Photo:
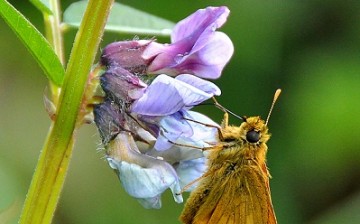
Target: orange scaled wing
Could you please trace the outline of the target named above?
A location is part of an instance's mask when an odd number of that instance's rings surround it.
[[[226,174],[226,170],[222,169],[215,171],[213,175],[205,178],[198,189],[194,191],[189,199],[189,203],[183,213],[181,218],[185,223],[202,224],[275,224],[277,223],[273,209],[268,182],[268,176],[264,174],[258,166],[254,165],[243,165],[235,170]]]

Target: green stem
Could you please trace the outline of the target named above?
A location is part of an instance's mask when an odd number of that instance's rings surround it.
[[[65,179],[73,149],[74,137],[76,131],[78,114],[90,69],[93,62],[102,36],[106,20],[113,0],[90,0],[75,40],[66,71],[57,109],[56,118],[50,128],[48,136],[42,151],[26,198],[20,221],[20,223],[28,224],[37,223],[51,223],[55,210]]]
[[[54,50],[58,56],[61,63],[65,64],[64,48],[62,31],[61,30],[61,10],[59,0],[49,0],[49,3],[53,14],[51,15],[44,13],[45,30],[46,34],[46,38],[49,42],[54,48]]]
[[[49,13],[44,13],[45,33],[46,38],[53,47],[55,52],[57,55],[60,61],[64,66],[65,64],[65,58],[64,54],[65,54],[64,48],[63,37],[61,26],[61,9],[59,0],[49,0],[50,7],[53,13],[52,15],[48,14]],[[56,105],[58,104],[58,100],[60,92],[60,88],[52,83],[53,82],[49,81],[50,89],[51,87],[52,102]]]

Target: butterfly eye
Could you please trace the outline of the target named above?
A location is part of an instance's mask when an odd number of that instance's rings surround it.
[[[252,130],[248,132],[247,132],[246,136],[246,140],[251,143],[255,143],[259,141],[260,137],[260,133],[258,131]]]

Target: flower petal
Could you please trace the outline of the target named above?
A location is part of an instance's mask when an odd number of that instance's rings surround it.
[[[111,168],[116,169],[118,172],[119,178],[123,186],[127,193],[133,197],[145,200],[147,202],[153,202],[151,203],[143,203],[143,205],[150,206],[153,208],[157,208],[161,207],[160,195],[169,187],[173,193],[175,201],[178,203],[182,203],[182,197],[176,194],[181,191],[180,185],[177,182],[176,173],[175,176],[172,166],[160,160],[158,161],[159,165],[149,168],[144,168],[136,164],[125,162],[127,161],[117,161],[111,158],[107,158],[108,161]]]
[[[170,76],[175,76],[180,73],[176,70],[171,68],[176,66],[182,60],[183,56],[188,54],[191,50],[192,44],[187,43],[185,39],[184,41],[183,41],[168,45],[164,45],[161,50],[158,46],[156,50],[152,47],[156,45],[150,45],[144,53],[144,57],[149,57],[150,55],[154,58],[147,68],[147,73],[160,74],[166,74]],[[191,73],[191,71],[186,71],[185,73]]]
[[[207,168],[206,164],[207,160],[204,156],[200,158],[186,161],[181,161],[177,167],[176,166],[176,171],[179,177],[181,187],[183,188],[191,182],[199,178],[203,175]],[[187,191],[191,191],[195,188],[196,188],[199,183],[200,182],[197,182],[193,184],[187,190]]]
[[[155,197],[149,198],[138,198],[137,200],[144,208],[149,209],[160,209],[162,205],[161,200],[161,199],[160,195]]]
[[[190,108],[212,97],[214,95],[205,92],[180,80],[177,80],[165,75],[159,75],[151,84],[146,90],[143,96],[139,99],[134,102],[131,108],[132,112],[142,115],[155,116],[164,116],[172,114],[185,108],[186,109]]]
[[[178,64],[168,69],[169,70],[175,70],[179,73],[183,73],[190,72],[201,78],[214,79],[219,78],[224,67],[228,62],[233,54],[234,49],[233,45],[231,41],[227,35],[221,32],[215,32],[210,35],[207,35],[206,38],[200,38],[192,50],[188,55],[184,55],[181,59],[178,55]]]
[[[148,67],[147,72],[157,74],[166,74],[171,76],[175,76],[179,74],[187,73],[196,75],[200,77],[214,79],[219,77],[223,68],[230,58],[233,53],[233,47],[229,38],[224,34],[215,31],[225,23],[229,13],[229,8],[224,7],[210,7],[196,11],[192,15],[181,21],[175,26],[172,35],[172,44],[163,46],[154,43],[150,44],[144,52],[143,56],[145,60],[153,59]],[[216,48],[220,46],[219,52],[206,50],[206,48]],[[204,57],[202,54],[212,53]],[[204,47],[204,53],[200,53]]]
[[[160,153],[149,152],[151,155],[160,156],[172,164],[184,160],[194,159],[203,156],[202,151],[198,149],[210,146],[218,141],[218,131],[216,127],[220,127],[216,123],[206,116],[196,112],[190,111],[182,111],[183,117],[177,118],[168,116],[163,118],[159,123],[161,131],[154,146],[157,151],[167,151],[162,154]],[[168,120],[171,119],[178,119],[178,121],[170,121],[178,126],[171,126],[165,124],[169,121],[162,122],[164,120]],[[186,120],[185,118],[196,121],[202,123],[198,123]],[[208,127],[209,125],[214,126],[214,128]],[[177,143],[179,145],[174,145],[173,143]]]
[[[179,22],[177,24],[174,28],[171,37],[172,44],[180,40],[185,38],[192,39],[197,39],[203,31],[209,27],[214,30],[220,27],[225,23],[230,11],[227,7],[223,6],[221,7],[208,7],[204,9],[200,9],[191,15]]]
[[[160,198],[158,201],[157,199],[169,187],[173,193],[174,198],[176,202],[181,203],[182,201],[182,196],[178,194],[181,190],[176,173],[172,166],[166,162],[140,153],[131,135],[127,132],[120,132],[114,140],[108,145],[107,150],[108,157],[107,158],[110,167],[116,170],[123,186],[127,193],[136,198],[142,199],[146,206],[150,206],[154,208],[161,206]]]
[[[192,120],[197,122],[188,121],[188,125],[191,127],[193,135],[181,135],[176,139],[171,140],[179,145],[189,146],[188,147],[174,146],[172,147],[178,147],[182,148],[186,152],[182,154],[184,155],[179,156],[178,161],[182,160],[186,160],[198,158],[199,157],[192,157],[192,158],[187,155],[186,151],[189,151],[189,155],[190,153],[189,148],[193,147],[192,149],[198,150],[202,152],[199,148],[209,147],[218,142],[218,131],[216,127],[220,127],[216,123],[206,116],[196,112],[188,111],[184,114],[184,118]],[[215,127],[209,127],[209,125],[213,126]],[[173,130],[167,130],[170,132]]]
[[[234,51],[234,47],[229,37],[225,34],[221,32],[215,32],[211,36],[207,38],[207,44],[202,48],[195,52],[195,48],[198,46],[194,46],[194,51],[189,57],[196,59],[191,59],[184,57],[183,61],[177,65],[177,70],[191,69],[198,77],[210,79],[216,79],[220,77],[222,71],[225,66],[229,61]]]
[[[168,44],[162,44],[155,42],[151,42],[148,46],[144,51],[142,55],[142,58],[144,58],[144,60],[149,60],[156,56],[157,55],[167,50],[165,50],[168,46]]]
[[[187,74],[180,74],[182,75],[178,75],[175,79],[182,81],[203,91],[209,94],[216,95],[218,95],[217,96],[221,94],[221,90],[214,84],[213,83],[197,77],[193,75]]]
[[[173,145],[169,142],[175,142],[180,136],[189,137],[193,135],[193,131],[188,121],[184,120],[183,113],[179,112],[178,112],[171,115],[163,117],[160,121],[159,123],[160,129],[160,133],[158,137],[154,146],[154,148],[160,151],[165,150],[171,147]]]

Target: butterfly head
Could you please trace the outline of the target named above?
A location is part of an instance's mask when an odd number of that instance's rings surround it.
[[[254,144],[265,143],[269,140],[270,136],[268,132],[268,128],[265,124],[265,121],[260,118],[260,117],[256,116],[254,117],[243,117],[244,122],[241,124],[240,129],[242,133],[241,132],[241,137],[242,139],[250,144]]]

